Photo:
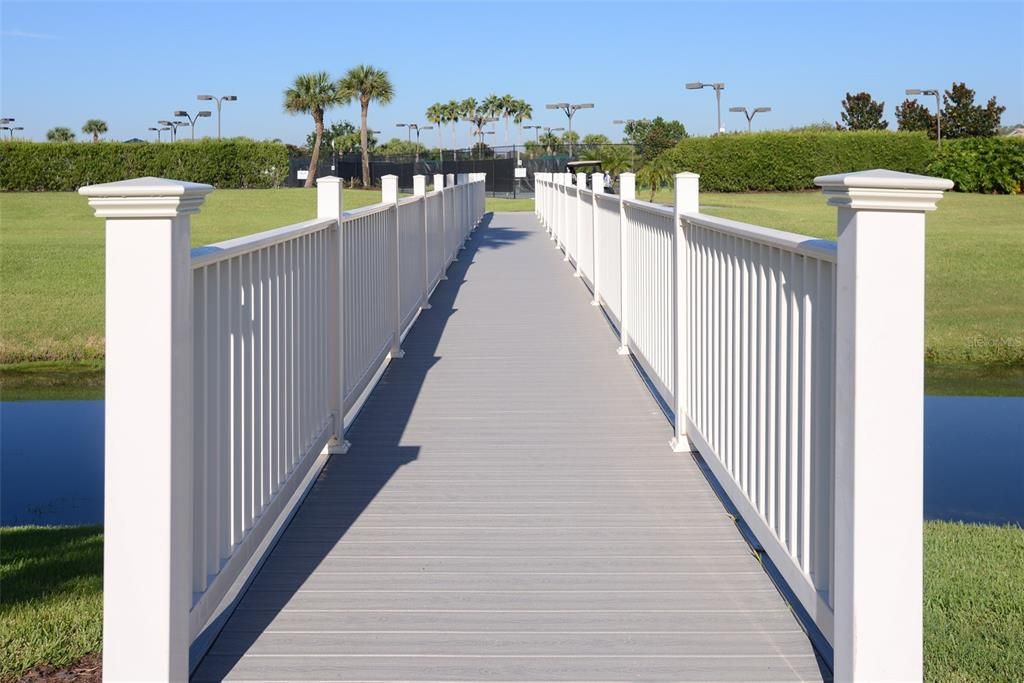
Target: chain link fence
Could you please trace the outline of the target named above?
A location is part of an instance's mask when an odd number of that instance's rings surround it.
[[[486,194],[496,197],[532,197],[534,193],[534,174],[538,172],[564,172],[569,161],[599,160],[615,175],[622,171],[634,169],[639,154],[634,146],[629,144],[571,145],[549,145],[530,144],[526,146],[510,146],[438,151],[434,149],[417,156],[369,156],[370,186],[379,188],[381,176],[392,174],[397,176],[400,190],[411,191],[414,175],[454,174],[482,172],[486,174]],[[315,177],[331,175],[343,178],[348,186],[362,186],[362,160],[359,154],[327,154],[319,158]],[[288,177],[284,184],[290,187],[302,187],[308,177],[311,156],[290,157]]]

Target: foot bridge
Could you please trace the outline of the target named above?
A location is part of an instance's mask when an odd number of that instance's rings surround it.
[[[715,680],[905,680],[921,678],[922,391],[924,212],[934,208],[948,182],[882,170],[818,178],[838,216],[838,240],[832,243],[701,214],[696,174],[677,174],[674,207],[638,201],[632,174],[622,174],[620,195],[604,194],[601,179],[537,173],[536,213],[485,213],[483,175],[415,177],[412,196],[400,197],[395,176],[385,176],[381,203],[344,213],[339,179],[319,178],[315,219],[191,250],[190,219],[212,187],[148,177],[81,189],[107,225],[107,363],[104,678],[108,680],[538,681]]]

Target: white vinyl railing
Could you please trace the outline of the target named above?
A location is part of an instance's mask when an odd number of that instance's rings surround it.
[[[414,178],[414,197],[398,199],[396,176],[384,176],[383,203],[343,214],[340,179],[318,178],[318,218],[190,251],[190,220],[212,187],[149,177],[81,188],[100,217],[107,218],[107,341],[105,491],[104,672],[105,680],[186,680],[191,649],[194,663],[324,461],[328,452],[346,452],[344,431],[390,359],[401,357],[401,340],[484,212],[484,174],[460,174],[458,184],[442,187],[442,176],[435,176],[435,190],[427,195],[424,176]]]
[[[886,171],[872,171],[817,178],[831,204],[839,208],[837,243],[700,214],[696,174],[677,174],[673,208],[636,200],[634,174],[623,174],[618,198],[586,190],[587,175],[549,174],[536,174],[536,213],[620,332],[620,353],[632,355],[673,415],[675,451],[697,450],[801,607],[833,650],[836,680],[919,680],[921,676],[921,589],[924,212],[934,209],[949,181]],[[592,188],[603,185],[595,173]]]

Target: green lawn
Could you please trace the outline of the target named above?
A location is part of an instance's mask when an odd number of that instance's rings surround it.
[[[996,527],[929,522],[925,524],[925,652],[926,680],[936,681],[1024,680],[1024,587],[1024,530],[1014,527]],[[100,527],[45,528],[26,527],[0,529],[0,582],[4,588],[0,600],[0,681],[10,681],[26,668],[42,663],[62,666],[101,649],[102,597],[102,536]]]
[[[27,668],[44,663],[60,667],[65,666],[85,655],[100,652],[102,643],[102,578],[103,544],[101,526],[87,527],[16,527],[0,529],[0,669],[0,681],[12,680]]]
[[[948,193],[928,219],[927,248],[926,355],[929,362],[927,390],[939,393],[1024,394],[1024,252],[1024,197]],[[0,381],[6,393],[27,375],[10,364],[28,361],[77,361],[103,358],[103,222],[93,216],[84,198],[72,193],[0,193]],[[211,194],[193,222],[193,243],[199,245],[296,222],[315,215],[315,190],[281,189],[277,190],[219,190]],[[786,193],[702,194],[702,209],[708,213],[820,237],[834,238],[835,212],[818,192]],[[488,198],[488,211],[532,210],[532,200]],[[379,201],[378,192],[345,190],[346,209]],[[662,191],[655,200],[670,203],[672,195]]]

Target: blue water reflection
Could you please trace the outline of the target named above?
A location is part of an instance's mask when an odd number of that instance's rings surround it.
[[[0,403],[0,524],[7,526],[19,524],[71,524],[102,523],[103,510],[103,401],[33,401]],[[985,523],[1013,523],[1024,525],[1024,397],[931,397],[925,397],[925,518]]]
[[[104,401],[32,401],[0,403],[0,524],[7,526],[26,524],[84,524],[101,523],[103,519],[103,486]]]

